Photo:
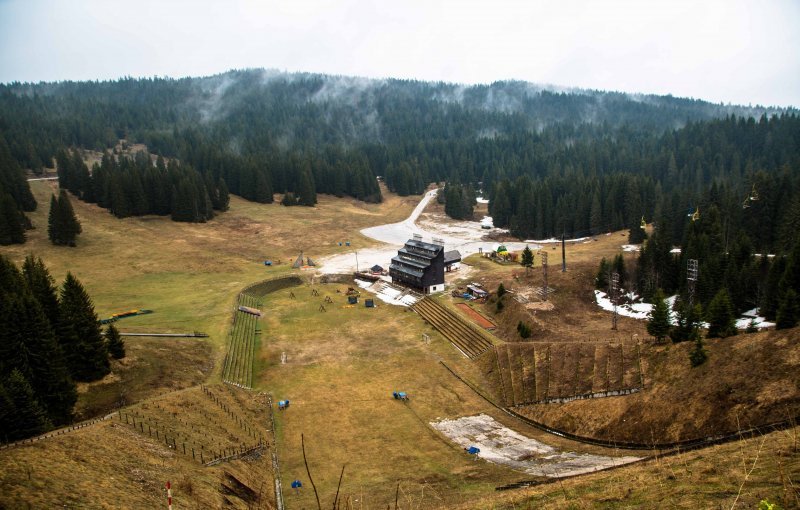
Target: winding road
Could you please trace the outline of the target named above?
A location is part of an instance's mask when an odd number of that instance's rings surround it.
[[[417,224],[417,220],[430,202],[437,194],[439,189],[426,192],[409,217],[400,222],[365,228],[359,232],[372,240],[384,243],[384,245],[350,252],[319,259],[320,271],[327,274],[334,273],[347,273],[377,265],[388,267],[391,258],[397,254],[397,250],[416,234],[422,236],[423,241],[431,242],[433,238],[441,238],[447,251],[458,250],[463,258],[482,250],[489,251],[497,243],[486,238],[479,222],[455,222],[451,225],[428,223],[424,228]],[[511,251],[523,250],[526,245],[537,251],[539,245],[521,242],[503,243]]]

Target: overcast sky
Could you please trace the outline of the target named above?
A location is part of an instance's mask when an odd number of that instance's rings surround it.
[[[540,1],[442,1],[284,0],[280,1],[60,0],[0,0],[0,82],[113,79],[123,76],[196,76],[220,73],[230,69],[259,67],[357,76],[410,78],[473,84],[512,79],[570,87],[675,95],[725,103],[800,106],[800,0]]]

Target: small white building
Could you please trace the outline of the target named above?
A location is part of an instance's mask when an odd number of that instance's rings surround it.
[[[445,252],[444,257],[444,266],[446,272],[454,271],[459,269],[462,258],[460,252],[456,250]]]

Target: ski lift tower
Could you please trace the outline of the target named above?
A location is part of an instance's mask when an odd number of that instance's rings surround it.
[[[693,305],[693,301],[695,292],[695,288],[698,277],[698,259],[688,259],[687,264],[687,284],[689,304],[690,309]]]
[[[611,276],[611,297],[613,305],[612,330],[617,330],[617,321],[618,317],[617,306],[618,302],[619,280],[619,272],[613,272]]]

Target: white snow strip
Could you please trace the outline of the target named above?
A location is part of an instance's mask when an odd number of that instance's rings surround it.
[[[623,251],[626,252],[639,252],[641,248],[641,245],[633,245],[627,244],[621,246]]]
[[[451,420],[446,419],[435,422],[431,422],[431,426],[465,449],[474,446],[480,449],[479,457],[493,463],[504,465],[531,475],[557,478],[591,472],[601,469],[633,462],[639,459],[631,456],[615,457],[561,451],[549,445],[523,435],[500,424],[488,415],[482,414],[475,416],[469,416]]]
[[[477,203],[484,204],[488,204],[489,202],[489,200],[482,197],[477,197],[476,200]]]
[[[681,248],[672,248],[670,251],[671,254],[679,254],[682,252]]]

